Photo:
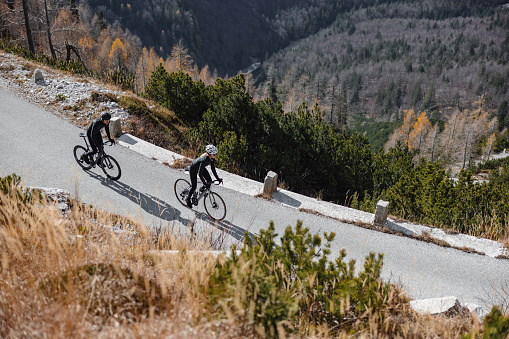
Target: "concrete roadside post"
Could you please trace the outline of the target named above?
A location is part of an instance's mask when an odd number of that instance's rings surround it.
[[[388,216],[388,212],[389,202],[387,201],[379,200],[376,207],[374,221],[374,225],[377,226],[382,226],[384,225],[386,221]]]
[[[109,124],[109,129],[111,137],[116,138],[123,134],[122,133],[121,122],[119,117],[112,117]]]
[[[269,171],[266,176],[264,181],[263,196],[266,198],[270,199],[272,198],[272,194],[277,190],[277,185],[278,177],[277,173],[273,172],[274,171]]]
[[[33,74],[31,80],[32,83],[37,84],[37,82],[42,81],[40,82],[44,81],[44,77],[41,70],[39,69],[35,69]]]

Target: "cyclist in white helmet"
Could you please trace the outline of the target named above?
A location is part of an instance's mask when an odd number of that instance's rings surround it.
[[[206,168],[209,164],[213,173],[216,178],[220,183],[223,180],[219,178],[216,171],[214,162],[218,151],[214,145],[209,144],[205,148],[205,153],[193,160],[189,168],[190,177],[191,181],[191,188],[188,196],[186,200],[187,206],[192,209],[192,203],[191,198],[197,186],[197,176],[199,176],[201,181],[206,187],[210,187],[210,183],[212,182],[211,176]]]

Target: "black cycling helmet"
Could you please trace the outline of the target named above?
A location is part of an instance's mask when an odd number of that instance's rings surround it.
[[[103,112],[101,115],[101,117],[103,121],[107,121],[111,120],[111,114],[107,112]]]

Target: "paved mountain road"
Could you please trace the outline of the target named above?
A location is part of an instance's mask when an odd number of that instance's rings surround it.
[[[186,177],[183,172],[170,168],[121,146],[106,147],[106,152],[116,158],[122,169],[122,177],[116,182],[108,180],[98,168],[86,173],[77,166],[72,155],[73,147],[83,141],[78,135],[82,130],[60,118],[0,88],[0,176],[15,173],[22,176],[25,185],[66,189],[87,203],[118,213],[141,219],[148,225],[167,226],[187,232],[192,221],[200,227],[209,227],[210,222],[201,205],[194,212],[180,205],[173,194],[173,183],[177,178]],[[295,226],[297,220],[302,220],[312,233],[335,232],[336,238],[333,244],[332,253],[338,253],[341,248],[346,248],[349,259],[356,259],[358,270],[368,252],[385,253],[383,278],[401,284],[412,298],[426,298],[456,295],[461,303],[470,302],[489,307],[492,301],[502,302],[496,291],[509,283],[509,261],[464,252],[402,237],[369,230],[335,220],[307,213],[221,187],[217,189],[229,207],[225,221],[219,227],[229,227],[238,240],[246,229],[255,235],[273,219],[278,233],[282,235],[287,225]]]

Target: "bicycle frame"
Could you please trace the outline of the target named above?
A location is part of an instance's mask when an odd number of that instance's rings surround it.
[[[95,162],[98,163],[100,163],[100,159],[105,155],[104,148],[98,148],[97,157]],[[88,138],[86,134],[83,133],[79,135],[84,139],[86,146],[86,150],[87,152],[91,150],[91,147],[88,142]]]
[[[203,198],[207,196],[211,191],[211,187],[219,185],[219,184],[220,181],[216,180],[211,181],[211,185],[209,187],[202,191],[201,188],[201,187],[205,187],[205,185],[200,186],[200,188],[197,188],[194,194],[193,195],[197,194],[196,195],[197,202],[198,202]]]

